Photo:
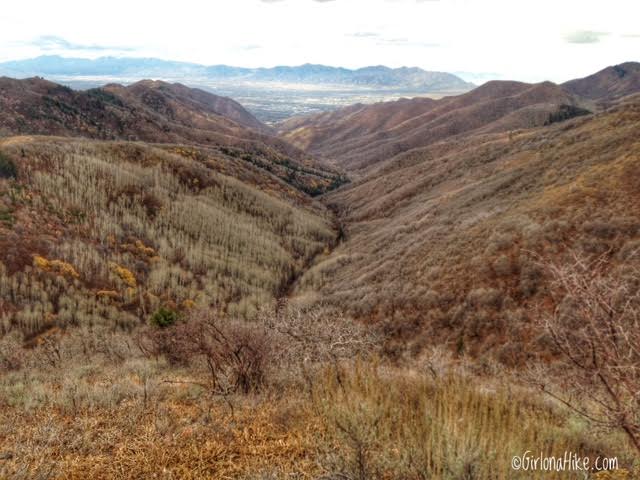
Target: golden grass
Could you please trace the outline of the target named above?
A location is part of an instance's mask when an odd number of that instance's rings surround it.
[[[518,474],[510,468],[511,457],[531,450],[557,456],[568,450],[586,456],[618,456],[622,470],[596,478],[623,480],[639,478],[624,472],[633,468],[633,461],[620,436],[597,434],[585,424],[529,391],[452,372],[433,379],[415,370],[401,370],[370,361],[321,369],[305,387],[295,378],[279,382],[258,395],[211,398],[196,372],[168,367],[164,362],[132,358],[116,366],[100,362],[58,370],[42,368],[4,374],[0,379],[0,465],[0,478],[103,479],[174,478],[187,479],[266,479],[287,478],[316,479],[328,474],[357,479],[529,479],[532,472]],[[584,478],[566,473],[535,478]]]
[[[536,474],[529,472],[516,472],[511,467],[511,458],[530,450],[550,456],[560,456],[566,451],[574,451],[581,455],[594,457],[605,452],[626,452],[628,462],[630,457],[621,438],[611,437],[597,440],[587,425],[542,401],[532,392],[489,381],[481,382],[465,376],[449,374],[434,380],[415,373],[394,369],[377,369],[369,365],[357,365],[353,371],[330,371],[319,388],[314,402],[328,430],[328,436],[337,448],[334,452],[326,449],[325,454],[337,470],[348,471],[350,478],[499,479],[530,478]],[[543,478],[581,478],[580,474],[548,474]]]

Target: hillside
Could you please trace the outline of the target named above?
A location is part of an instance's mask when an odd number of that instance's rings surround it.
[[[345,240],[333,253],[315,265],[302,279],[297,297],[300,302],[328,301],[362,320],[381,322],[390,338],[389,350],[420,352],[425,345],[445,343],[463,352],[478,356],[496,356],[508,364],[519,364],[544,341],[529,323],[538,308],[544,308],[546,283],[536,255],[561,258],[567,248],[595,254],[607,253],[615,261],[624,261],[640,244],[640,212],[630,207],[640,201],[640,145],[637,134],[640,127],[640,99],[636,98],[605,112],[535,129],[448,139],[389,159],[360,180],[326,196],[326,202],[341,216]]]
[[[499,132],[536,127],[574,116],[588,113],[583,102],[573,96],[557,85],[547,82],[533,85],[519,82],[493,81],[462,95],[442,98],[436,101],[420,98],[348,108],[327,114],[292,119],[279,124],[279,131],[282,137],[294,144],[348,170],[361,173],[372,165],[405,151],[424,146],[446,139],[469,134]]]
[[[487,480],[573,479],[632,480],[640,477],[640,371],[640,210],[640,95],[579,97],[552,83],[491,82],[464,95],[437,100],[420,98],[346,109],[284,123],[279,139],[236,102],[180,85],[148,80],[79,92],[38,78],[0,81],[0,479],[130,479]],[[513,463],[546,458],[566,464],[567,452],[612,471],[532,471]],[[330,162],[348,170],[352,181],[328,166]]]
[[[235,101],[181,85],[155,81],[141,81],[126,87],[114,84],[86,91],[75,91],[40,78],[21,80],[2,78],[0,82],[0,107],[3,113],[0,123],[0,133],[5,135],[49,135],[90,138],[104,140],[121,140],[179,144],[193,144],[217,148],[261,166],[268,171],[274,171],[307,192],[319,193],[331,187],[340,178],[337,174],[316,168],[315,163],[311,157],[281,140],[264,133],[270,131]]]
[[[182,136],[206,143],[205,131],[227,136],[250,137],[248,129],[267,129],[237,102],[196,89],[191,89],[181,85],[155,81],[141,81],[127,87],[112,85],[87,91],[75,91],[44,79],[36,77],[23,80],[0,78],[0,100],[5,113],[1,127],[16,133],[65,133],[69,135],[90,135],[107,139],[114,138],[124,135],[139,135],[143,141],[158,137],[162,131],[165,135]]]
[[[258,132],[270,133],[270,129],[260,122],[241,105],[232,99],[215,95],[196,88],[190,88],[180,84],[170,84],[162,81],[142,80],[126,87],[119,85],[107,85],[103,90],[127,101],[132,103],[137,102],[141,103],[157,112],[181,123],[204,129],[210,128],[204,120],[211,120],[210,116],[221,117]]]
[[[336,85],[356,87],[410,89],[425,92],[464,91],[474,87],[451,73],[426,71],[419,68],[391,68],[383,66],[373,66],[356,69],[351,69],[321,65],[307,64],[296,66],[279,66],[271,68],[246,68],[223,65],[204,66],[192,63],[169,61],[152,58],[126,58],[103,57],[95,59],[68,58],[57,56],[42,56],[36,58],[0,63],[0,74],[19,77],[32,76],[45,76],[51,78],[95,77],[114,78],[124,77],[131,78],[165,78],[178,80],[195,79],[219,82],[232,82],[263,83],[267,84],[284,83],[308,85]]]
[[[594,74],[581,79],[572,80],[563,84],[563,87],[568,91],[576,95],[603,103],[607,103],[611,101],[640,91],[640,63],[636,62],[628,62],[622,64],[608,67]]]
[[[44,137],[25,138],[17,137],[0,143],[0,163],[5,166],[1,180],[0,277],[2,331],[17,328],[30,337],[52,327],[114,323],[128,329],[145,322],[149,315],[164,305],[180,312],[204,306],[237,316],[252,317],[259,307],[272,304],[315,255],[331,245],[335,237],[330,218],[321,206],[285,182],[244,161],[208,150],[181,146],[157,146]],[[5,165],[14,165],[16,172],[10,172]]]

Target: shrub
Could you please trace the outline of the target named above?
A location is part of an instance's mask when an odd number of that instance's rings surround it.
[[[231,320],[223,322],[207,312],[196,312],[186,321],[160,329],[148,329],[140,338],[138,344],[142,351],[149,356],[163,356],[171,365],[188,365],[207,374],[209,380],[205,386],[214,395],[225,395],[233,393],[247,393],[260,390],[265,385],[267,369],[273,361],[273,350],[272,339],[267,330],[259,325]],[[165,314],[157,314],[168,309],[160,309],[154,316],[161,322]],[[171,317],[176,322],[177,317]]]
[[[496,275],[502,277],[511,275],[513,272],[513,267],[511,262],[509,258],[505,255],[500,255],[493,263],[493,269]]]
[[[626,435],[632,446],[640,453],[640,372],[637,367],[640,363],[640,331],[637,326],[640,315],[640,291],[636,280],[640,275],[640,265],[632,264],[625,266],[632,272],[628,278],[613,268],[607,255],[592,259],[572,251],[568,262],[558,264],[548,260],[544,265],[552,281],[553,313],[539,320],[539,324],[546,329],[560,355],[558,366],[565,376],[560,386],[549,386],[548,378],[552,372],[547,366],[541,369],[536,380],[541,389],[555,399],[568,406],[595,424],[617,430]]]
[[[44,271],[51,272],[55,273],[62,276],[68,276],[74,278],[79,278],[79,275],[75,268],[70,264],[66,262],[59,260],[49,260],[39,255],[34,255],[34,265],[38,268]]]
[[[4,154],[0,153],[0,178],[17,178],[17,169],[14,162]]]
[[[152,315],[151,320],[152,325],[161,328],[165,328],[174,325],[177,321],[179,317],[178,313],[176,311],[163,307],[161,307]]]
[[[134,274],[128,269],[114,263],[113,262],[112,267],[115,272],[124,283],[131,288],[136,288],[137,284],[136,278]]]

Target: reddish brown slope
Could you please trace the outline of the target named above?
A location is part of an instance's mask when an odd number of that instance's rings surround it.
[[[362,179],[327,196],[328,202],[340,213],[345,229],[345,242],[305,275],[299,292],[303,297],[318,289],[322,299],[349,311],[358,318],[382,322],[390,339],[398,339],[403,352],[407,343],[418,352],[423,345],[447,342],[466,353],[497,355],[506,362],[521,362],[540,339],[531,325],[532,314],[545,305],[547,282],[535,259],[538,254],[558,259],[570,248],[590,255],[609,254],[614,264],[623,262],[640,247],[640,212],[634,207],[640,203],[640,144],[637,133],[640,126],[640,98],[606,112],[527,131],[468,136],[448,140],[408,152],[385,163]]]
[[[235,146],[248,150],[255,149],[292,157],[297,160],[309,160],[308,156],[280,139],[264,134],[268,129],[263,126],[235,101],[177,84],[153,81],[142,81],[127,87],[116,85],[85,91],[75,91],[40,78],[21,80],[2,78],[0,82],[0,108],[3,113],[0,123],[0,129],[6,133],[72,136],[80,136],[98,139],[121,139],[163,143],[182,143]]]
[[[138,101],[160,113],[172,114],[186,124],[192,119],[191,112],[197,112],[204,116],[219,116],[232,121],[240,125],[259,132],[269,133],[271,129],[259,121],[240,104],[232,99],[215,95],[196,88],[190,88],[178,83],[171,84],[161,81],[143,80],[127,87],[123,87],[119,85],[110,85],[105,87],[106,90],[125,98]],[[200,120],[201,126],[206,128],[206,124]]]
[[[284,133],[287,139],[302,149],[315,149],[323,145],[348,140],[354,137],[364,136],[389,129],[401,123],[424,113],[437,104],[435,100],[427,98],[416,98],[412,99],[402,99],[391,102],[382,102],[371,105],[358,104],[337,110],[308,117],[295,117],[280,123],[279,130]]]
[[[334,161],[344,168],[353,171],[362,171],[381,161],[403,152],[462,134],[504,131],[540,126],[562,118],[586,112],[578,107],[580,102],[559,86],[548,82],[533,85],[519,82],[494,81],[486,84],[466,94],[434,101],[415,99],[364,107],[356,111],[342,110],[329,115],[311,117],[287,122],[281,126],[280,131],[285,139],[309,151]]]
[[[563,86],[567,91],[580,96],[605,103],[640,91],[640,63],[636,62],[629,62],[608,67],[594,74],[587,77],[566,82]]]
[[[49,135],[107,140],[129,140],[156,143],[196,145],[223,149],[227,154],[259,166],[269,172],[283,173],[290,183],[309,193],[321,193],[339,181],[338,175],[316,167],[313,158],[285,141],[267,134],[268,128],[262,125],[235,101],[177,84],[145,80],[127,87],[116,85],[85,91],[75,91],[40,78],[21,80],[0,78],[0,132],[7,134]]]

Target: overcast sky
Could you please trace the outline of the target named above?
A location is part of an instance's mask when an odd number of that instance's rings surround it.
[[[595,72],[608,65],[640,59],[640,0],[285,0],[214,0],[146,1],[124,0],[94,1],[67,0],[47,1],[21,0],[3,5],[0,20],[0,61],[50,54],[79,57],[118,56],[148,56],[207,64],[226,64],[251,67],[316,63],[353,68],[370,65],[417,66],[429,70],[484,73],[491,77],[536,81],[546,79],[561,81]]]

